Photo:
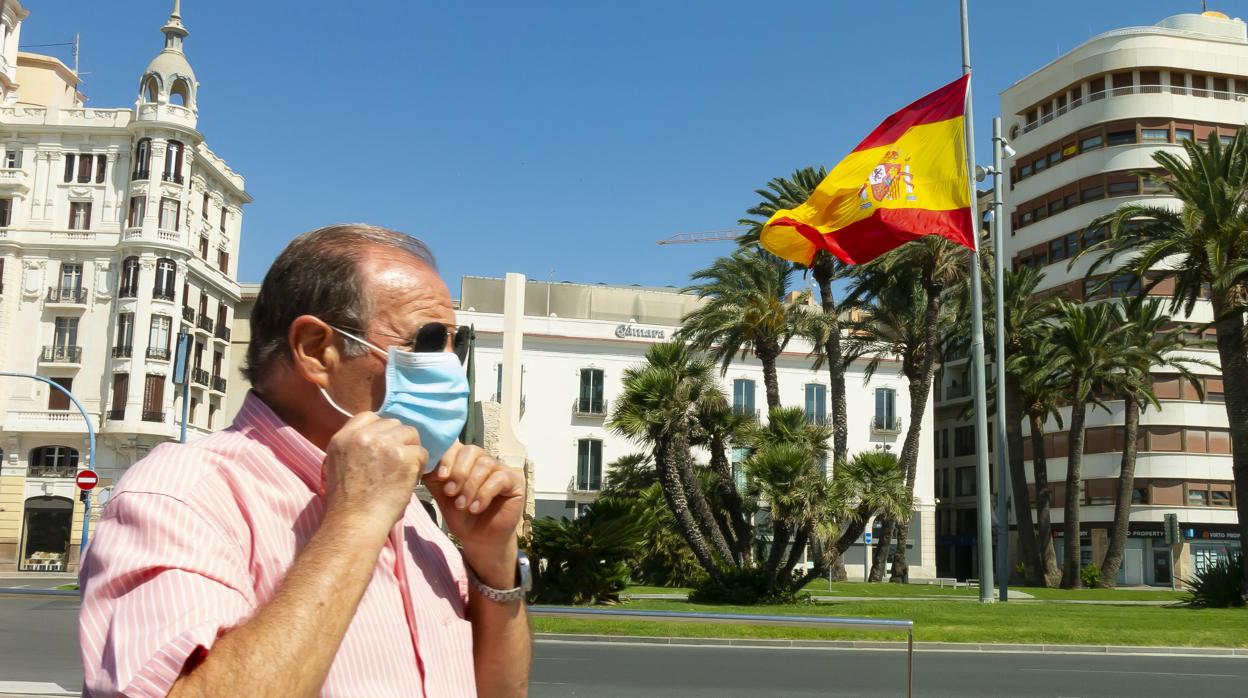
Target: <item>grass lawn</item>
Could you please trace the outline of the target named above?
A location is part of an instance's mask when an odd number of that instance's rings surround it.
[[[1248,647],[1248,609],[1202,609],[1138,606],[1094,606],[1062,604],[1013,603],[986,605],[956,601],[903,601],[883,599],[876,601],[852,601],[782,606],[738,607],[660,600],[638,600],[622,605],[625,609],[892,618],[914,620],[917,641],[1173,646],[1212,647]],[[755,625],[599,620],[533,617],[533,627],[536,632],[651,636],[816,639],[905,639],[901,633]]]
[[[830,588],[827,579],[818,579],[805,586],[806,591],[816,595],[855,597],[978,597],[978,589],[965,587],[956,588],[925,584],[907,584],[844,582],[833,583]],[[1083,589],[1073,590],[1026,587],[1010,587],[1042,600],[1165,601],[1182,601],[1188,596],[1186,592],[1163,589],[1151,590]],[[657,594],[687,594],[691,589],[645,586],[638,585],[626,588],[622,594],[652,593]]]
[[[53,589],[58,590],[71,590],[75,591],[79,590],[79,583],[67,583],[69,584],[64,584],[53,587]]]

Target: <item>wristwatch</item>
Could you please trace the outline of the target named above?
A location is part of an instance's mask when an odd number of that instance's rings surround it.
[[[483,583],[469,565],[465,564],[469,580],[478,593],[488,599],[497,603],[508,603],[524,600],[532,585],[532,579],[530,562],[526,554],[522,551],[517,551],[517,560],[516,586],[510,589],[496,589]]]

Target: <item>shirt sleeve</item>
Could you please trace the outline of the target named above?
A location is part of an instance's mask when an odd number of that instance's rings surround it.
[[[190,658],[208,651],[221,633],[246,619],[255,607],[243,552],[187,503],[168,495],[128,491],[115,496],[102,515],[88,549],[81,573],[80,643],[84,672],[84,696],[166,696]]]

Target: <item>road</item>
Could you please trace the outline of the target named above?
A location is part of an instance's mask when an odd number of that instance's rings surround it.
[[[602,696],[611,697],[674,696],[728,698],[739,696],[897,696],[905,689],[904,653],[898,651],[774,649],[727,647],[689,647],[603,643],[540,642],[536,645],[531,694],[536,697]],[[1008,696],[1031,697],[1121,696],[1244,695],[1248,692],[1248,659],[1145,656],[1111,656],[997,653],[918,652],[915,656],[915,696]],[[46,694],[54,694],[54,685],[74,692],[82,686],[76,634],[77,598],[0,594],[0,694],[16,693],[17,681],[47,686]],[[27,687],[27,693],[45,692]]]

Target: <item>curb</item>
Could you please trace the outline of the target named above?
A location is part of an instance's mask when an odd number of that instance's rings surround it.
[[[75,590],[38,589],[16,588],[0,588],[0,595],[31,595],[79,597],[80,592]]]
[[[680,646],[717,646],[798,649],[825,649],[906,650],[906,642],[885,641],[753,639],[701,638],[540,633],[534,633],[534,640],[549,642],[638,644]],[[1097,655],[1177,656],[1198,657],[1248,658],[1248,648],[1155,647],[1141,646],[1021,644],[932,642],[914,642],[915,651],[941,652],[1026,653]]]

